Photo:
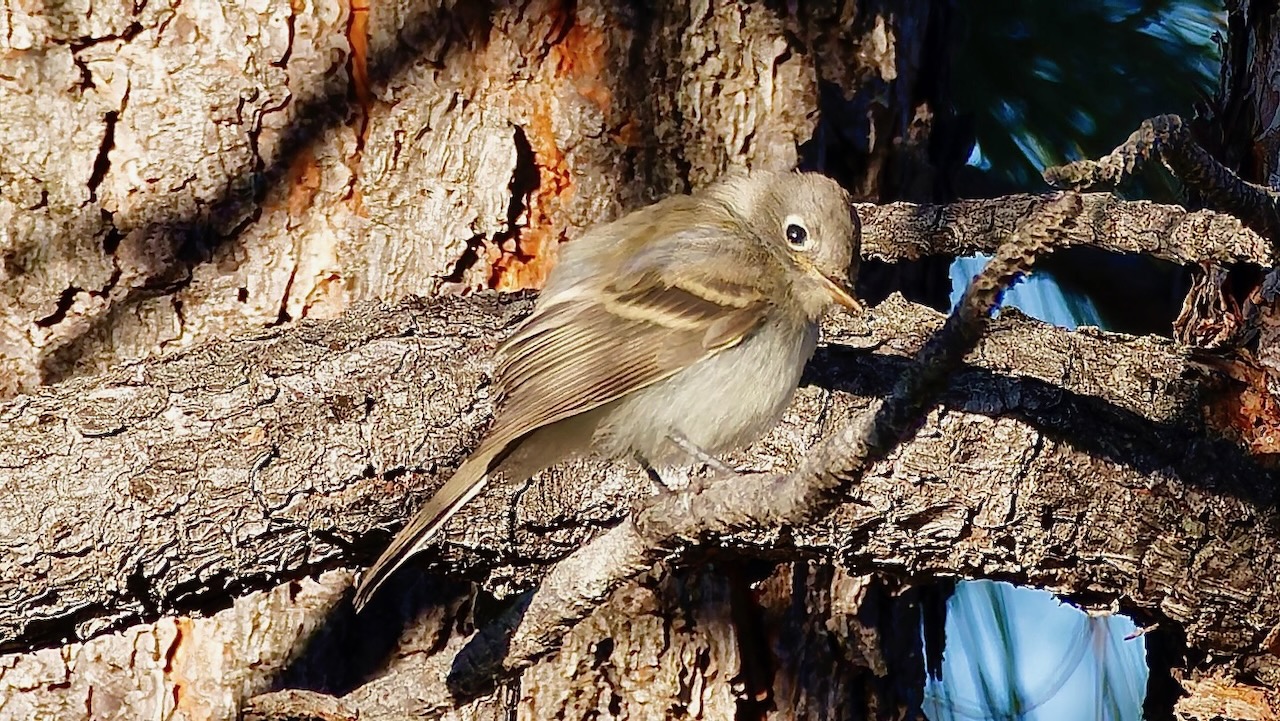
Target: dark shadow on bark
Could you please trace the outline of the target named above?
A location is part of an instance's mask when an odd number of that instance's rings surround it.
[[[1129,466],[1143,474],[1168,473],[1188,487],[1229,494],[1262,509],[1276,509],[1280,487],[1280,472],[1259,463],[1240,447],[1224,439],[1208,438],[1201,429],[1157,424],[1133,412],[1092,396],[1082,395],[1034,378],[1009,376],[971,367],[954,377],[942,400],[944,407],[974,414],[1012,417],[1030,424],[1048,437],[1102,459]],[[893,381],[910,366],[911,360],[834,345],[819,348],[801,383],[863,396],[883,397],[891,390]],[[979,394],[965,392],[965,388],[998,388],[1004,386],[1008,390],[997,397],[1018,399],[1007,407],[991,409],[973,403]],[[1101,420],[1111,434],[1099,434]]]
[[[428,613],[440,616],[431,626],[440,635],[414,639],[406,645],[426,653],[443,644],[451,634],[470,632],[477,620],[487,620],[482,608],[495,604],[493,598],[469,583],[432,573],[412,572],[397,574],[360,614],[356,614],[349,603],[340,604],[319,629],[307,640],[291,662],[274,677],[271,689],[295,688],[342,696],[382,673],[393,654],[402,644],[402,635]]]
[[[813,137],[801,146],[801,169],[820,171],[840,181],[859,202],[888,203],[898,201],[925,203],[948,202],[959,197],[952,187],[951,173],[966,163],[975,139],[966,124],[951,113],[949,63],[935,60],[951,56],[953,9],[948,3],[934,3],[924,12],[894,13],[900,36],[895,44],[896,79],[890,82],[872,74],[854,79],[862,87],[844,87],[849,81],[841,76],[842,69],[817,60],[819,117]],[[944,311],[949,306],[949,256],[894,263],[864,260],[857,291],[874,304],[896,291],[913,301]],[[843,38],[869,37],[885,9],[866,2],[847,28],[833,30],[831,14],[843,11],[826,3],[811,3],[798,9],[800,30],[808,44],[831,43],[833,31]],[[768,0],[781,13],[787,12],[782,2]],[[926,107],[931,113],[926,120],[914,114]]]
[[[1139,629],[1155,626],[1144,637],[1148,670],[1147,688],[1143,706],[1143,719],[1175,718],[1174,707],[1177,701],[1186,695],[1186,691],[1174,674],[1181,676],[1190,668],[1211,666],[1202,652],[1196,652],[1193,658],[1181,625],[1162,615],[1153,614],[1150,610],[1129,608],[1127,604],[1122,604],[1121,612],[1131,617]]]

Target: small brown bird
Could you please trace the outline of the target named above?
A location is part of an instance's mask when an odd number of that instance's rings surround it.
[[[362,579],[354,599],[359,610],[395,569],[423,549],[451,516],[483,490],[491,477],[515,483],[575,455],[592,450],[606,457],[635,459],[647,468],[677,460],[695,460],[752,443],[776,423],[792,398],[804,366],[815,350],[820,319],[833,304],[862,308],[845,287],[857,274],[859,227],[848,196],[836,182],[814,173],[759,173],[729,177],[694,194],[671,197],[594,228],[564,246],[530,317],[497,351],[496,378],[502,401],[488,437],[408,524]]]

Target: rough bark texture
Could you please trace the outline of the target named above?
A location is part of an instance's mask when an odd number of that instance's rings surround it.
[[[443,286],[516,288],[538,286],[561,238],[660,195],[704,183],[732,166],[794,168],[819,118],[819,81],[875,119],[868,166],[851,175],[850,185],[874,188],[917,107],[906,99],[920,59],[895,55],[922,43],[915,35],[928,9],[888,15],[874,3],[797,3],[779,9],[763,4],[529,0],[390,2],[127,3],[79,1],[17,5],[0,16],[0,88],[6,116],[0,140],[0,395],[239,330],[310,316],[333,317],[355,299],[433,292]],[[848,153],[844,137],[810,142],[810,154]],[[922,130],[904,148],[922,144]]]
[[[391,0],[263,0],[251,3],[75,1],[15,4],[0,15],[0,97],[5,109],[0,162],[0,397],[234,334],[339,314],[356,301],[481,287],[517,288],[538,285],[560,240],[654,197],[702,183],[729,166],[826,168],[866,200],[930,199],[929,139],[936,107],[935,39],[946,15],[942,6],[860,0],[744,3],[611,0]],[[287,566],[295,578],[349,558],[367,562],[386,535],[364,536],[347,548],[325,513],[363,513],[350,481],[400,490],[366,517],[385,529],[403,515],[405,494],[456,461],[479,428],[426,427],[379,442],[383,457],[348,455],[364,397],[318,399],[310,417],[335,433],[311,446],[272,451],[277,440],[307,434],[296,405],[266,426],[233,412],[240,400],[266,404],[315,390],[236,386],[234,362],[214,354],[190,360],[191,390],[224,393],[229,415],[203,415],[195,427],[173,415],[172,437],[122,469],[109,516],[131,530],[137,549],[154,540],[208,546],[212,553],[146,560],[133,552],[95,569],[106,597],[134,585],[128,602],[48,598],[55,607],[23,619],[25,642],[49,644],[181,607],[215,609],[248,588],[267,586]],[[6,689],[29,688],[53,715],[102,717],[130,684],[167,672],[136,662],[125,631],[88,642],[116,644],[79,666],[80,681],[14,681]],[[138,386],[96,398],[72,426],[122,439],[158,398]],[[178,717],[220,717],[279,670],[271,662],[241,668],[227,655],[200,668],[202,684],[240,688]],[[256,508],[257,522],[187,526],[180,520],[186,492],[208,488]],[[232,628],[321,612],[303,604],[285,612],[252,595],[258,607],[217,617]],[[52,529],[79,548],[101,530],[60,511],[47,516]],[[157,694],[133,693],[117,717],[166,714],[170,684]],[[14,540],[31,583],[63,561]],[[337,463],[295,489],[267,491],[264,479],[284,468],[313,471]],[[421,388],[373,413],[420,418]],[[475,382],[443,337],[431,357],[455,367],[469,394]],[[447,388],[426,381],[447,408],[482,419],[485,405],[443,399]],[[652,661],[676,677],[698,657],[671,652]],[[295,675],[287,685],[322,685],[338,661]],[[77,471],[59,474],[67,500],[87,502]],[[279,531],[292,534],[295,552],[256,543]],[[324,347],[309,350],[299,362],[322,365],[337,358]],[[189,431],[212,444],[197,457],[185,455]],[[386,388],[394,371],[382,368],[366,379],[368,387]],[[84,683],[90,666],[130,668]],[[233,482],[259,462],[245,497]],[[160,501],[158,516],[142,516],[144,499]],[[324,497],[331,511],[295,510]],[[25,524],[41,513],[25,498]]]
[[[155,627],[100,636],[123,623],[225,607],[245,588],[301,578],[326,567],[367,562],[413,498],[422,499],[474,443],[489,418],[485,374],[491,347],[528,307],[527,300],[485,298],[361,306],[344,318],[207,346],[22,397],[4,407],[5,496],[21,501],[5,532],[4,566],[18,571],[3,581],[5,644],[16,649],[81,638],[113,648],[133,648],[122,637],[156,638]],[[885,572],[908,579],[975,574],[1038,584],[1091,604],[1112,603],[1185,638],[1189,649],[1233,660],[1231,666],[1274,683],[1275,658],[1258,644],[1280,621],[1273,475],[1252,465],[1234,448],[1199,437],[1203,376],[1170,342],[1050,328],[1009,315],[983,345],[918,438],[868,478],[840,514],[782,537],[741,538],[724,550],[728,557],[832,557],[847,574]],[[623,592],[574,633],[572,644],[524,685],[531,719],[560,704],[621,704],[633,718],[644,718],[680,698],[705,706],[705,718],[743,697],[731,680],[741,667],[737,643],[765,643],[759,637],[726,641],[751,623],[719,632],[698,614],[729,614],[720,599],[734,594],[731,581],[702,579],[696,571]],[[445,547],[425,565],[474,578],[499,596],[529,586],[547,561],[577,547],[599,527],[615,520],[646,487],[635,470],[585,461],[545,475],[526,487],[500,489],[451,524]],[[784,423],[738,462],[753,468],[788,468],[817,439],[887,391],[911,351],[940,319],[930,311],[896,301],[878,307],[871,323],[846,322],[829,330],[843,345],[827,347]],[[78,709],[86,684],[50,677],[48,651],[7,656],[0,683]],[[414,699],[432,696],[419,667],[433,656],[409,653],[395,660],[415,673],[388,677],[353,697],[398,698],[385,692],[418,678]],[[689,620],[672,615],[671,585],[711,583]],[[848,600],[819,578],[805,612],[829,613]],[[609,675],[618,695],[585,700],[581,674]],[[687,654],[679,670],[657,661],[650,644],[665,638],[663,649]],[[804,680],[774,670],[766,687],[775,695]],[[780,637],[783,660],[800,652],[813,637]],[[342,613],[327,620],[357,637],[370,631]],[[315,623],[329,609],[304,606],[290,627]],[[429,634],[425,646],[447,662],[450,642]],[[756,612],[759,620],[783,613],[794,598]],[[635,664],[654,664],[652,682],[623,693],[646,675]],[[781,579],[810,572],[785,566],[764,575]],[[140,683],[137,670],[112,681]],[[263,689],[262,674],[244,693]]]
[[[1280,188],[1280,69],[1280,20],[1274,4],[1252,0],[1235,0],[1227,3],[1227,33],[1218,92],[1210,107],[1209,121],[1201,126],[1200,135],[1220,160],[1245,179],[1268,187],[1274,192]],[[1217,425],[1228,429],[1228,435],[1258,451],[1276,454],[1280,416],[1276,401],[1280,394],[1280,296],[1277,292],[1280,273],[1271,262],[1260,282],[1246,273],[1244,284],[1223,282],[1219,296],[1231,294],[1231,285],[1253,287],[1244,304],[1249,327],[1255,330],[1247,353],[1237,357],[1240,379],[1228,413],[1220,415]],[[1181,689],[1159,688],[1160,698],[1183,692],[1187,695],[1177,700],[1175,710],[1179,719],[1241,718],[1274,719],[1280,716],[1280,686],[1273,678],[1258,689],[1248,677],[1237,680],[1228,674],[1193,678],[1179,678]],[[1280,657],[1280,625],[1260,637],[1260,645]],[[1213,281],[1230,277],[1227,273],[1211,272],[1205,275]],[[1280,248],[1280,237],[1267,239]]]
[[[243,700],[270,688],[311,688],[357,700],[365,718],[393,718],[441,696],[440,675],[471,630],[557,558],[620,516],[644,486],[630,470],[581,464],[488,497],[453,526],[448,545],[426,565],[443,576],[404,577],[378,613],[413,622],[401,640],[383,618],[352,619],[342,602],[352,566],[368,563],[407,514],[479,438],[490,413],[485,374],[490,349],[528,302],[513,299],[393,303],[409,293],[537,286],[563,238],[661,194],[703,183],[729,166],[824,168],[865,200],[937,200],[931,134],[939,107],[945,4],[858,0],[744,3],[607,0],[141,2],[70,1],[7,6],[0,25],[0,397],[28,391],[0,411],[0,563],[0,718],[232,718]],[[1068,334],[1007,320],[918,440],[879,469],[839,515],[781,538],[742,538],[715,559],[626,588],[577,630],[563,652],[488,699],[445,714],[450,719],[577,717],[828,718],[912,709],[919,686],[917,605],[936,579],[988,575],[1044,585],[1090,603],[1116,602],[1172,635],[1171,655],[1188,651],[1187,684],[1208,689],[1209,668],[1275,681],[1276,597],[1271,476],[1198,433],[1201,404],[1214,402],[1197,369],[1167,343],[1089,333]],[[740,461],[753,467],[783,467],[847,415],[886,390],[933,315],[894,302],[868,327],[834,329],[853,349],[825,351],[786,422]],[[1081,233],[1164,258],[1272,261],[1266,245],[1227,218],[1093,198],[1098,221]],[[1008,205],[864,208],[872,256],[910,257],[992,244],[1038,201],[1018,198]],[[378,297],[330,325],[291,325],[300,318],[337,318],[357,301]],[[177,351],[170,357],[84,379],[124,361]],[[323,713],[342,718],[344,704],[323,698]]]
[[[232,719],[244,698],[270,689],[273,677],[290,663],[312,635],[323,628],[327,616],[344,597],[351,574],[336,571],[283,584],[268,592],[251,594],[238,600],[233,607],[207,618],[177,617],[132,627],[110,635],[19,656],[11,654],[0,661],[0,714],[5,719],[135,719],[139,718]]]

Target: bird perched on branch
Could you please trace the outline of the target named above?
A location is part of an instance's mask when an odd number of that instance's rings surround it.
[[[565,244],[530,317],[498,348],[495,375],[501,398],[493,426],[480,446],[413,518],[361,580],[354,602],[359,610],[396,568],[425,548],[443,525],[493,479],[515,482],[590,449],[606,457],[634,459],[647,469],[679,460],[714,460],[713,454],[751,444],[777,422],[793,396],[804,366],[815,350],[820,319],[835,304],[861,309],[847,287],[857,273],[859,226],[848,195],[835,181],[817,174],[759,172],[728,177],[693,194],[673,196],[600,226]]]

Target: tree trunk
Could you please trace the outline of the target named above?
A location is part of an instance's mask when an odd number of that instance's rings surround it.
[[[909,96],[927,52],[928,7],[891,13],[877,3],[798,3],[792,11],[760,4],[515,1],[255,4],[94,3],[84,0],[8,12],[0,21],[6,39],[3,179],[0,332],[4,395],[232,332],[307,317],[332,317],[355,300],[461,287],[535,288],[554,261],[556,244],[584,228],[662,195],[704,183],[730,167],[791,168],[799,162],[799,143],[817,164],[867,162],[844,172],[850,185],[875,200],[887,172],[920,155],[928,130],[928,99]],[[820,119],[858,112],[859,125],[811,139]],[[49,153],[50,137],[65,138],[64,152]]]

